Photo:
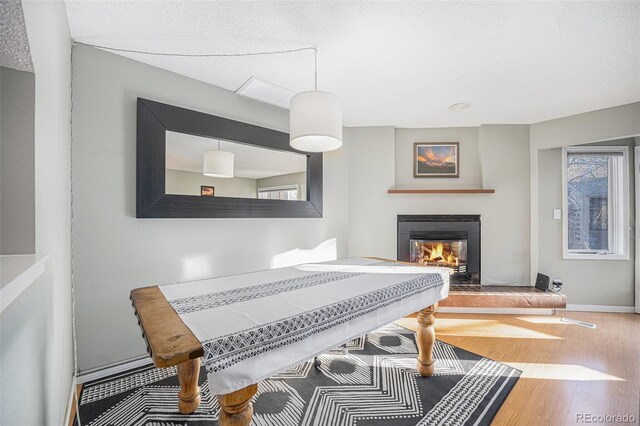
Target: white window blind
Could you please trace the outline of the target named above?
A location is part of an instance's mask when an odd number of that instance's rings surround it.
[[[258,198],[261,199],[289,200],[298,200],[298,185],[291,185],[289,186],[276,187],[268,188],[258,188]]]

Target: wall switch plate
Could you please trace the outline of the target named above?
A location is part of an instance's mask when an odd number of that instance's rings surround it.
[[[562,218],[562,214],[561,209],[554,209],[553,212],[553,219],[556,220],[561,220]]]

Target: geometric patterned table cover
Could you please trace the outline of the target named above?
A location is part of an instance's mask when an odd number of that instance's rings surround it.
[[[447,297],[449,288],[449,268],[413,266],[364,258],[351,258],[337,261],[301,265],[237,275],[159,286],[160,290],[185,324],[200,341],[204,349],[203,363],[207,369],[210,390],[214,394],[230,393],[257,382],[367,333],[397,319],[433,304]]]

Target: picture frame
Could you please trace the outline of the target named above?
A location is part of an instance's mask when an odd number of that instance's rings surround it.
[[[415,142],[413,152],[413,162],[414,178],[459,178],[459,168],[460,161],[459,142]]]
[[[208,196],[212,197],[215,196],[215,187],[213,186],[209,186],[201,185],[201,196]]]

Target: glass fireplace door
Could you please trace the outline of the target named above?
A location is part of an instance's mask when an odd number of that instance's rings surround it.
[[[466,273],[467,259],[467,239],[461,239],[439,240],[431,239],[410,239],[410,262],[424,264],[422,265],[449,267],[453,269],[455,274]]]

